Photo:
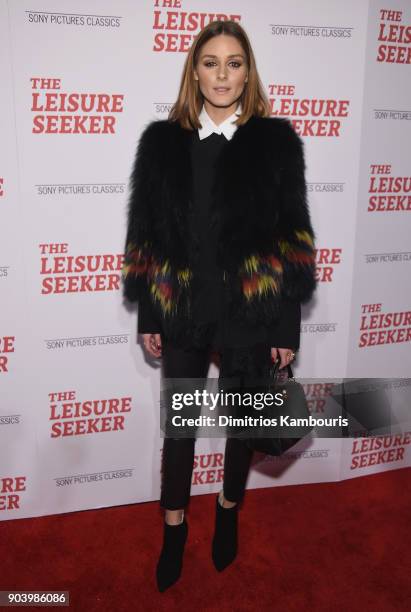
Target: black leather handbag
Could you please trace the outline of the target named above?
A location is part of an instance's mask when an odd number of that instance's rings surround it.
[[[268,384],[265,391],[274,394],[281,393],[284,400],[283,406],[267,405],[258,413],[265,419],[277,419],[278,423],[283,415],[289,425],[272,427],[262,425],[252,427],[253,438],[244,438],[245,444],[251,449],[262,453],[277,456],[281,455],[291,448],[312,431],[314,427],[309,421],[310,414],[308,405],[302,385],[295,380],[290,364],[287,368],[288,377],[284,380],[283,371],[279,370],[280,360],[270,367]],[[300,420],[296,423],[294,419]]]

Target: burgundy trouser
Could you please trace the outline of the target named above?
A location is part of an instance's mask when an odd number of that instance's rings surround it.
[[[162,482],[160,504],[163,508],[174,510],[183,508],[189,503],[194,460],[195,438],[180,438],[164,437],[162,460]],[[205,382],[210,360],[210,347],[202,349],[180,349],[162,338],[162,359],[163,377],[168,378],[201,378]],[[253,453],[241,439],[227,437],[225,446],[223,490],[225,499],[235,502],[240,502],[244,496],[247,478]],[[257,344],[252,347],[223,349],[220,353],[220,378],[242,375],[265,375],[271,362],[270,347],[265,344]]]

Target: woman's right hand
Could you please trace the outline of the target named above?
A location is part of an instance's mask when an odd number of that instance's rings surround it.
[[[161,337],[160,333],[145,333],[147,334],[142,334],[144,346],[148,353],[154,357],[160,357],[162,352],[161,349],[162,348],[161,343]]]

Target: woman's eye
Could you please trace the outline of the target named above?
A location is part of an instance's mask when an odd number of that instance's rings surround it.
[[[230,61],[230,66],[237,68],[241,67],[242,64],[241,63],[236,61],[232,61],[231,63]],[[204,63],[204,66],[208,67],[216,65],[216,62],[210,61]]]

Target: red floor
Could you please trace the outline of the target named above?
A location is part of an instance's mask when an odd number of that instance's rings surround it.
[[[290,486],[248,491],[240,516],[240,552],[235,562],[220,575],[213,567],[210,552],[214,513],[215,495],[193,497],[187,515],[189,530],[182,579],[162,595],[155,589],[154,570],[161,543],[162,529],[161,516],[157,502],[115,507],[39,518],[0,522],[0,589],[70,590],[71,609],[85,611],[184,610],[313,612],[332,611],[411,611],[411,467],[337,483]]]

